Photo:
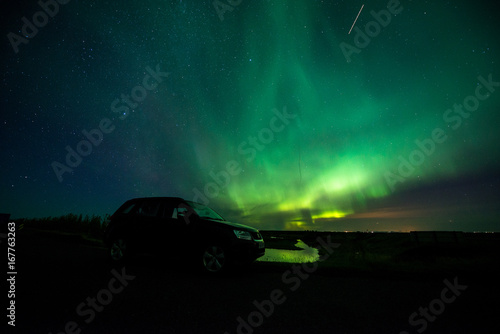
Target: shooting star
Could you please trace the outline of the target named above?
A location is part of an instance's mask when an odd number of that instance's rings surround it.
[[[352,30],[362,10],[364,6],[364,4],[363,4],[359,12],[358,13],[358,14],[354,22],[353,21],[353,25],[351,27],[351,29],[350,29],[348,34],[350,34],[350,33]]]

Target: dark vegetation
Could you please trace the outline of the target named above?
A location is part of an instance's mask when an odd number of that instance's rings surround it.
[[[76,233],[89,238],[102,239],[106,220],[107,220],[107,215],[105,218],[95,215],[90,216],[86,215],[85,216],[72,214],[68,214],[63,216],[57,217],[33,218],[22,218],[13,220],[18,227],[18,230],[22,228],[32,228],[65,233]]]

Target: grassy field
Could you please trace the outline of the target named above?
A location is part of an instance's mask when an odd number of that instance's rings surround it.
[[[291,249],[298,249],[293,245],[300,239],[310,246],[318,248],[321,256],[327,255],[318,242],[318,237],[326,241],[329,235],[331,242],[340,243],[339,247],[323,261],[319,261],[319,268],[324,270],[345,270],[387,272],[425,273],[438,271],[445,272],[500,272],[500,234],[449,232],[380,233],[344,232],[314,232],[292,231],[261,231],[266,241],[266,248]]]
[[[448,280],[466,286],[466,290],[444,306],[445,310],[437,309],[425,333],[498,333],[500,326],[497,319],[500,308],[493,298],[500,295],[499,275],[490,275],[475,271],[464,275],[460,271],[440,272],[409,272],[416,269],[417,257],[428,271],[429,254],[416,256],[412,251],[434,248],[430,244],[416,245],[409,234],[377,234],[294,232],[263,232],[269,246],[286,248],[294,245],[298,237],[313,245],[315,238],[328,236],[341,244],[326,261],[315,264],[302,264],[258,262],[213,278],[190,269],[177,266],[166,258],[145,256],[123,265],[112,265],[106,260],[107,252],[98,239],[84,238],[84,233],[61,232],[25,227],[16,232],[16,259],[19,263],[19,274],[16,280],[16,333],[61,333],[74,326],[68,333],[146,333],[307,333],[311,331],[329,333],[400,333],[405,330],[409,333],[416,333],[421,327],[409,322],[409,317],[423,307],[427,309],[438,304]],[[476,244],[493,251],[495,240],[470,240],[466,238],[457,245],[438,246],[449,251],[462,248],[469,252]],[[239,330],[240,319],[258,324],[247,330]],[[491,259],[480,252],[470,258]],[[386,254],[399,260],[390,266]],[[281,292],[279,303],[273,300],[276,291]],[[263,304],[268,311],[263,316]],[[462,256],[458,256],[459,261],[465,261]],[[442,255],[436,256],[437,264]]]

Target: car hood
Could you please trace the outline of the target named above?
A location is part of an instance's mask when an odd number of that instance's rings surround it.
[[[247,231],[252,232],[257,232],[259,231],[255,228],[251,227],[247,225],[225,221],[212,219],[202,218],[203,221],[209,222],[214,224],[218,224],[225,225],[229,227],[237,228],[238,229]]]

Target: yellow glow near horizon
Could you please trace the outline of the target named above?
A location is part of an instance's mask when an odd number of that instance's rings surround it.
[[[312,217],[315,221],[317,219],[328,218],[342,218],[348,215],[353,213],[353,211],[343,212],[338,210],[334,210],[332,211],[326,211],[321,213],[317,215],[313,215]]]

